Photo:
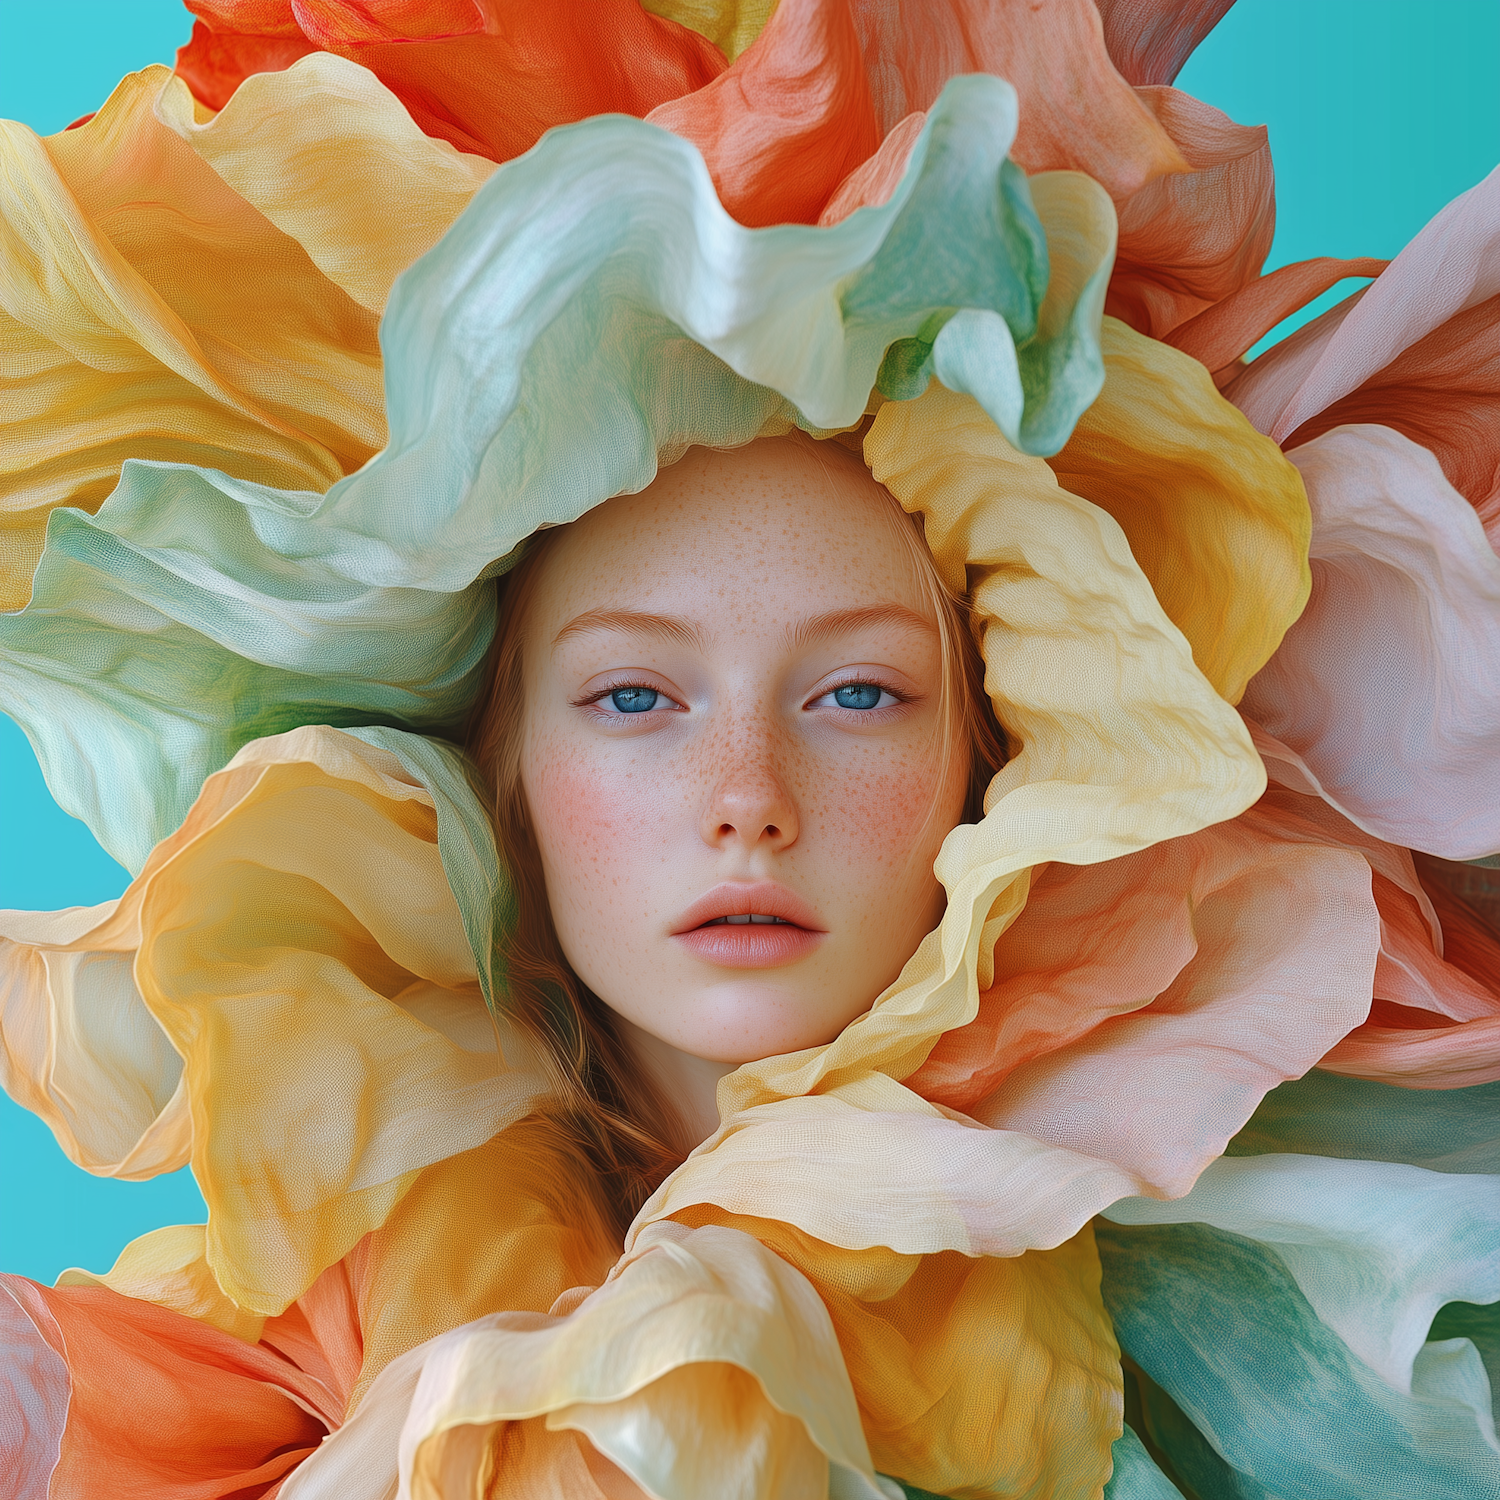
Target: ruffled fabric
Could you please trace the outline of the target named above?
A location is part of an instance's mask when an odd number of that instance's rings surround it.
[[[36,577],[31,609],[0,621],[1,674],[59,803],[87,821],[106,848],[131,869],[180,821],[203,779],[249,741],[299,722],[396,722],[419,730],[452,728],[472,696],[493,620],[491,593],[473,580],[535,530],[649,482],[659,460],[696,441],[730,445],[795,423],[826,430],[857,423],[876,379],[890,395],[915,395],[933,374],[978,397],[1017,444],[1044,453],[1060,446],[1104,379],[1096,329],[1114,235],[1109,203],[1087,178],[1048,174],[1037,200],[1058,231],[1050,247],[1025,179],[1003,154],[1015,125],[1015,95],[997,79],[957,80],[927,122],[894,197],[829,229],[741,230],[724,215],[696,152],[666,131],[611,117],[561,131],[493,177],[440,245],[405,274],[382,322],[391,441],[379,457],[323,495],[281,491],[186,466],[128,463],[112,498],[93,519],[68,513]],[[954,214],[987,226],[956,253],[935,254],[942,224]],[[94,748],[74,742],[66,728],[86,713],[96,721]],[[551,248],[566,224],[576,253],[560,261]],[[590,445],[571,414],[587,410],[600,441]],[[119,665],[79,672],[79,660],[102,654]]]
[[[1378,836],[1454,860],[1486,857],[1500,849],[1500,820],[1484,774],[1500,747],[1500,703],[1489,664],[1500,627],[1500,565],[1496,556],[1497,453],[1495,340],[1486,332],[1500,308],[1500,179],[1493,175],[1442,211],[1364,295],[1346,301],[1256,361],[1225,388],[1258,427],[1283,443],[1305,476],[1314,508],[1314,600],[1277,657],[1244,699],[1247,711],[1299,755],[1335,805]]]
[[[204,464],[250,480],[295,490],[320,490],[361,466],[385,441],[375,314],[321,273],[299,240],[283,232],[235,192],[152,111],[170,76],[159,67],[127,77],[88,125],[44,140],[14,122],[0,122],[0,373],[10,391],[8,438],[0,464],[0,610],[26,604],[49,510],[64,505],[94,512],[117,483],[124,459]],[[191,118],[191,103],[178,83],[178,110]]]
[[[1273,212],[1265,140],[1166,86],[1222,2],[880,7],[829,0],[595,8],[213,0],[173,79],[139,74],[73,139],[7,134],[5,330],[29,406],[7,597],[25,603],[44,513],[55,507],[30,606],[0,620],[0,676],[62,799],[140,872],[118,904],[0,919],[0,1059],[5,1083],[88,1169],[132,1178],[193,1161],[210,1222],[144,1236],[104,1275],[71,1270],[53,1290],[8,1277],[0,1324],[23,1482],[145,1496],[638,1495],[1060,1496],[1465,1494],[1499,1489],[1490,1399],[1500,1360],[1493,1254],[1500,941],[1398,848],[1483,845],[1489,547],[1483,352],[1466,345],[1493,301],[1488,185],[1450,210],[1363,297],[1240,374],[1236,361],[1273,315],[1361,261],[1261,271]],[[991,696],[1015,754],[938,858],[949,910],[892,988],[829,1046],[744,1066],[720,1090],[721,1124],[612,1244],[578,1149],[546,1119],[546,1080],[506,1020],[494,938],[510,907],[486,815],[442,734],[461,722],[493,630],[491,579],[530,533],[646,483],[690,443],[734,444],[795,427],[844,437],[921,524],[943,576],[972,596]],[[1375,610],[1396,600],[1420,678],[1376,723]],[[1386,792],[1401,755],[1424,763],[1415,803]],[[257,303],[267,265],[285,268],[274,319]]]

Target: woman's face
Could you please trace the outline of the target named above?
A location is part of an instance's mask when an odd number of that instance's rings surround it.
[[[524,630],[526,697],[521,773],[561,947],[583,982],[626,1020],[682,1053],[729,1065],[829,1042],[890,983],[943,912],[943,892],[930,871],[944,834],[960,819],[969,765],[957,738],[945,773],[941,643],[932,603],[897,527],[907,524],[863,468],[839,452],[824,458],[798,442],[766,439],[729,454],[695,448],[639,495],[611,500],[570,527],[543,561]]]

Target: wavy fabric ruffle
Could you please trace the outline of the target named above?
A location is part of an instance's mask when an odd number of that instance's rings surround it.
[[[1500,700],[1485,661],[1500,626],[1497,563],[1497,372],[1493,326],[1500,310],[1500,180],[1493,174],[1442,211],[1371,286],[1264,354],[1224,388],[1253,422],[1288,449],[1308,480],[1314,511],[1314,597],[1307,615],[1245,699],[1246,710],[1294,751],[1337,807],[1379,836],[1450,859],[1476,859],[1500,851],[1500,825],[1485,773],[1500,743]]]

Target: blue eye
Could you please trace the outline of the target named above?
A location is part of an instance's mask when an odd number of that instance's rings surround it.
[[[656,690],[643,687],[626,686],[618,688],[611,693],[610,698],[612,705],[617,712],[629,714],[648,711],[655,707],[660,695]]]
[[[838,706],[848,709],[867,710],[877,708],[882,694],[882,689],[874,684],[864,683],[852,683],[843,686],[835,690],[833,696]]]

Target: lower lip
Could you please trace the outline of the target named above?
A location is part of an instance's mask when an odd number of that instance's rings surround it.
[[[812,953],[826,935],[789,924],[724,924],[696,928],[674,936],[674,941],[685,946],[697,959],[722,967],[748,969],[778,967],[798,961]]]

